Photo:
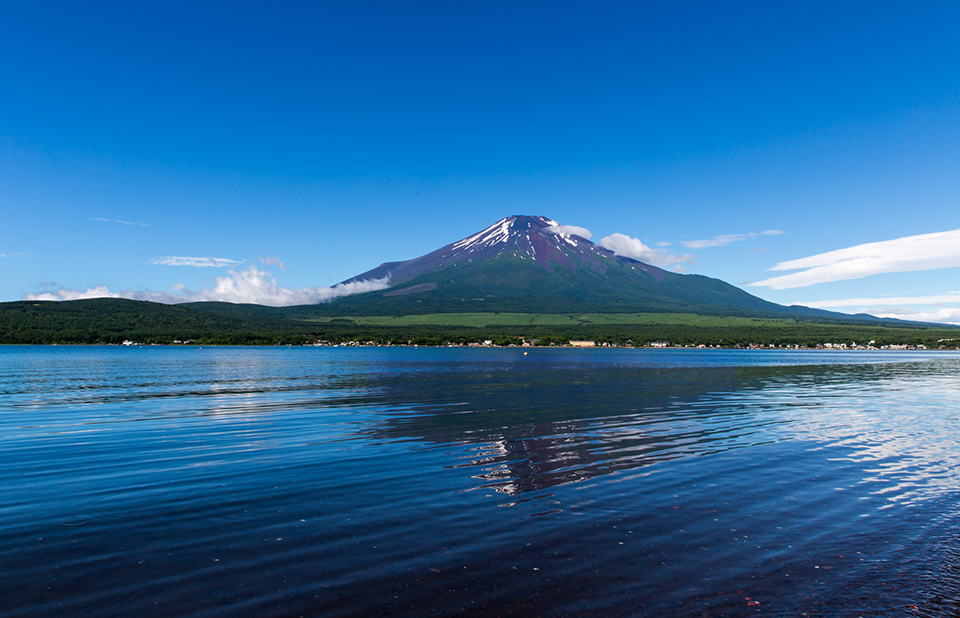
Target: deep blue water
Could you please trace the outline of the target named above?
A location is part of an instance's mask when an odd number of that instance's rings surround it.
[[[957,353],[680,350],[565,350],[471,349],[0,347],[0,616],[747,616],[959,616],[960,608],[960,357]]]

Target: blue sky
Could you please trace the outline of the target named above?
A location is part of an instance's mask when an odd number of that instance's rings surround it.
[[[414,258],[514,214],[541,215],[589,230],[594,240],[680,271],[717,277],[774,302],[960,324],[960,45],[955,44],[960,8],[957,3],[715,3],[568,2],[132,3],[12,2],[0,5],[0,300],[110,295],[172,301],[198,298],[283,304],[328,298],[334,284],[389,261]]]

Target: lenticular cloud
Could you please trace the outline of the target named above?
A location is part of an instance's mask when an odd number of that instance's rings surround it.
[[[912,236],[880,242],[869,243],[776,264],[770,271],[805,269],[801,272],[771,278],[750,284],[754,286],[764,286],[776,289],[786,289],[810,286],[818,283],[857,279],[880,273],[922,271],[960,266],[960,229],[950,231]]]
[[[119,293],[110,292],[106,286],[99,286],[82,291],[64,289],[25,296],[25,300],[71,300],[108,297],[150,301],[171,304],[187,302],[215,301],[245,304],[257,304],[275,307],[324,303],[344,296],[389,288],[388,278],[351,282],[331,286],[315,287],[305,287],[295,290],[280,286],[270,272],[259,270],[252,264],[244,271],[229,270],[227,276],[215,278],[213,286],[200,291],[191,291],[181,285],[175,286],[173,292],[136,291],[126,290]]]

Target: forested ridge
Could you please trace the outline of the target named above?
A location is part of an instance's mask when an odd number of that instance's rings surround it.
[[[277,308],[219,303],[196,303],[188,305],[170,305],[121,299],[93,299],[73,301],[23,301],[0,303],[0,344],[120,344],[125,341],[146,344],[292,345],[347,342],[426,345],[463,344],[491,341],[498,346],[533,340],[540,345],[565,344],[572,340],[589,340],[602,343],[643,345],[649,342],[669,342],[674,345],[718,345],[726,347],[754,345],[798,345],[812,347],[828,342],[852,344],[872,341],[877,345],[924,345],[928,347],[956,347],[960,328],[907,323],[879,323],[852,318],[847,322],[801,318],[765,319],[752,322],[739,318],[711,318],[698,321],[682,315],[656,314],[651,323],[592,323],[587,319],[562,324],[456,325],[410,324],[393,325],[364,323],[360,317],[317,318],[323,311],[311,311],[310,307]]]

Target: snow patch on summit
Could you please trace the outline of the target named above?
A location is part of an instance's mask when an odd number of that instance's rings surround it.
[[[505,218],[480,232],[464,239],[456,243],[451,247],[455,250],[472,250],[480,247],[493,245],[499,243],[505,243],[509,240],[512,221],[510,218]]]

